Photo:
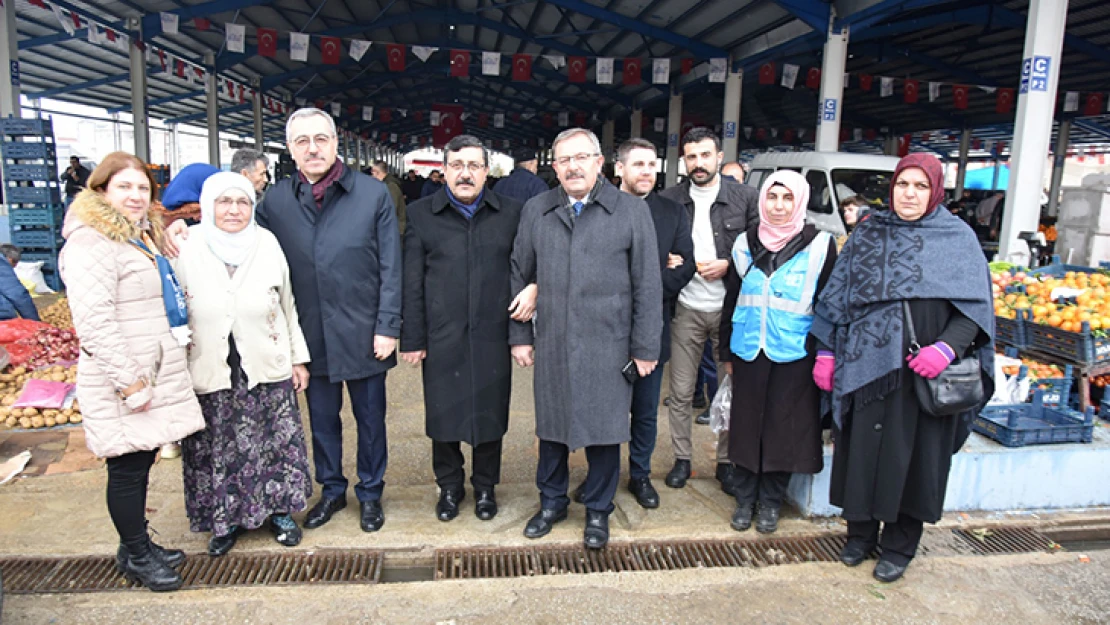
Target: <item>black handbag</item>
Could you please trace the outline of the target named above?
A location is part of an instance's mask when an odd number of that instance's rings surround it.
[[[983,403],[984,395],[980,362],[977,354],[956,359],[935,378],[929,379],[912,372],[914,379],[914,389],[922,411],[935,416],[944,416],[953,415],[977,408]],[[915,356],[921,348],[917,341],[909,305],[904,299],[903,305],[910,342],[909,353]]]

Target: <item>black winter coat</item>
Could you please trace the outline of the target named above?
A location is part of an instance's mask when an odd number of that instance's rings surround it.
[[[404,277],[401,351],[428,351],[422,366],[427,435],[435,441],[479,444],[501,438],[507,430],[512,366],[509,343],[511,255],[523,205],[487,189],[479,208],[470,221],[457,211],[443,189],[408,206],[408,224],[404,237]]]
[[[374,357],[374,335],[399,337],[401,328],[401,247],[394,207],[385,184],[348,168],[326,193],[321,209],[317,208],[310,185],[294,175],[280,181],[266,193],[256,212],[257,223],[275,234],[288,261],[301,327],[311,354],[310,373],[314,376],[326,376],[333,382],[365,378],[383,373],[397,364],[395,354],[381,362]]]
[[[718,259],[730,259],[733,245],[737,237],[759,222],[759,191],[749,185],[735,181],[729,178],[721,177],[719,195],[709,210]],[[684,206],[691,225],[694,218],[694,203],[690,196],[689,188],[692,183],[688,179],[681,184],[662,191],[660,195]]]
[[[532,198],[550,189],[542,179],[524,168],[516,167],[510,174],[497,183],[496,190],[502,196],[515,199],[523,204]]]
[[[668,360],[671,352],[670,325],[678,295],[694,275],[696,268],[690,222],[682,205],[652,192],[645,199],[650,209],[658,243],[663,291],[663,329],[658,367],[662,367]],[[668,254],[680,255],[684,260],[683,264],[673,269],[667,269]]]

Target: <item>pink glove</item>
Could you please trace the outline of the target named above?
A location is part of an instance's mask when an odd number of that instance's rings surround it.
[[[813,370],[813,378],[815,383],[821,391],[831,392],[833,389],[833,383],[835,364],[835,358],[832,352],[821,350],[818,353]]]
[[[955,358],[955,352],[942,340],[921,349],[916,356],[912,355],[906,357],[910,368],[919,375],[928,379],[932,379],[938,376]]]

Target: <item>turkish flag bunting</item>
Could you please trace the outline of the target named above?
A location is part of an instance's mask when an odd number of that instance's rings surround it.
[[[246,90],[244,85],[240,83],[239,88],[239,97],[240,103],[246,103]]]
[[[625,58],[623,65],[623,85],[637,85],[641,83],[641,60],[637,58]]]
[[[806,87],[813,90],[817,90],[820,88],[821,76],[821,69],[816,67],[812,67],[807,71],[806,82]]]
[[[322,62],[325,64],[339,65],[341,53],[342,48],[341,41],[338,37],[330,37],[326,36],[321,38],[321,46]]]
[[[326,105],[325,101],[321,99],[318,99],[314,101],[314,106],[315,108],[323,110],[324,109]]]
[[[116,33],[112,29],[104,28],[104,32],[107,38],[111,42],[116,42]]]
[[[274,57],[276,54],[278,37],[276,30],[267,28],[257,28],[258,48],[258,55],[266,57]]]
[[[914,103],[918,102],[919,86],[919,81],[907,79],[903,84],[903,94],[905,103]]]
[[[515,81],[527,81],[531,79],[532,69],[532,56],[528,54],[514,54],[512,61],[512,79]]]
[[[755,130],[755,139],[761,141],[766,140],[767,132],[765,128],[760,127]]]
[[[78,29],[82,28],[81,27],[80,17],[76,12],[71,12],[70,15],[74,25]]]
[[[996,113],[1003,114],[1011,113],[1013,109],[1014,99],[1014,88],[999,88],[997,92],[996,101]]]
[[[204,31],[208,31],[211,26],[211,21],[207,18],[202,17],[198,17],[194,19],[194,24],[197,30]]]
[[[906,134],[899,138],[898,151],[898,157],[906,157],[909,153],[912,140],[912,134]]]
[[[486,128],[488,125],[488,114],[484,113],[480,113],[478,119],[478,124],[480,128]]]
[[[1104,97],[1103,93],[1091,93],[1086,96],[1083,111],[1083,115],[1088,116],[1100,115],[1103,111],[1103,107]]]
[[[385,108],[380,110],[379,115],[380,120],[384,123],[390,122],[392,117],[391,113],[391,109]]]
[[[440,124],[433,128],[433,145],[438,148],[441,148],[454,137],[463,133],[463,107],[459,105],[434,104],[432,110],[439,111]]]
[[[543,127],[548,128],[552,127],[552,115],[549,113],[544,113],[542,119]]]
[[[846,127],[841,127],[839,135],[839,141],[843,142],[848,140],[850,136],[850,130]]]
[[[690,58],[683,58],[681,61],[681,73],[684,75],[688,74],[692,71],[694,64],[694,59]]]
[[[515,123],[519,123],[521,119],[521,117],[519,113],[513,113],[512,116],[512,121]]]
[[[866,91],[870,91],[872,84],[872,76],[868,74],[861,74],[859,77],[859,83],[861,90]]]
[[[969,95],[967,86],[958,84],[953,86],[953,98],[954,108],[964,110],[968,108],[968,101]]]
[[[586,81],[587,67],[587,61],[585,57],[571,56],[568,60],[568,77],[570,82],[580,83]]]
[[[584,111],[579,111],[575,113],[575,125],[579,127],[585,127],[587,120],[587,115]]]
[[[795,135],[795,131],[790,128],[786,128],[782,134],[782,138],[784,143],[790,143],[794,141]]]
[[[864,138],[869,141],[872,141],[876,139],[877,135],[876,131],[872,128],[864,129]]]
[[[354,116],[358,113],[359,107],[357,104],[348,104],[347,109],[348,115]]]
[[[389,133],[385,131],[384,130],[381,134],[381,138],[380,139],[382,143],[388,142],[389,138]]]
[[[972,140],[972,149],[976,150],[980,150],[982,147],[982,142],[980,139],[976,138]]]
[[[388,68],[390,71],[401,72],[405,71],[406,55],[406,50],[404,44],[386,44],[388,63]]]
[[[450,76],[463,77],[468,76],[469,72],[470,59],[470,55],[469,51],[461,50],[452,50],[450,57]]]
[[[418,110],[413,113],[413,118],[415,122],[420,123],[423,121],[423,111]]]
[[[30,0],[30,4],[44,9],[47,9],[47,7],[44,1],[45,0]]]
[[[775,63],[771,62],[770,63],[766,63],[761,66],[759,72],[759,84],[764,85],[772,85],[775,83],[776,71]]]
[[[180,59],[176,59],[175,66],[175,72],[178,77],[183,78],[185,77],[185,63]]]

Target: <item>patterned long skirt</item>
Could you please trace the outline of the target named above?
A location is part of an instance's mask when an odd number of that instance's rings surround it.
[[[185,504],[192,531],[226,535],[234,525],[253,530],[261,527],[272,513],[292,513],[305,509],[313,490],[303,427],[292,380],[269,384],[259,384],[249,391],[244,375],[232,375],[232,389],[197,396],[206,421],[206,428],[184,440],[182,446]]]

